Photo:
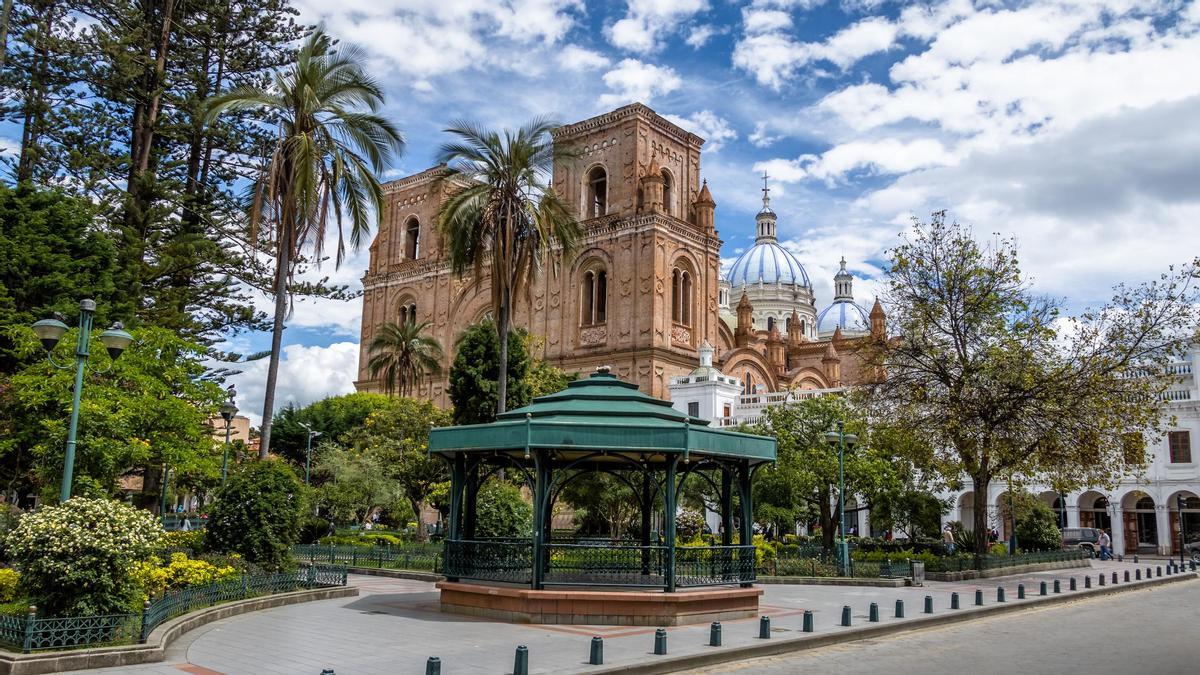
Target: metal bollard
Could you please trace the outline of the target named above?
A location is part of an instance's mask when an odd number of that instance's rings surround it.
[[[527,645],[517,645],[515,655],[513,675],[528,675],[528,662],[529,658]]]
[[[1195,572],[1197,569],[1197,563],[1195,559],[1189,561],[1189,571]]]
[[[981,589],[976,589],[975,594],[975,606],[981,606],[984,604],[983,599],[983,593]]]
[[[1017,590],[1017,599],[1025,599],[1026,595],[1025,588],[1023,584],[1019,584]]]
[[[929,614],[933,614],[933,599],[931,595],[926,595],[924,599],[924,613]]]
[[[997,601],[1002,603],[1006,601],[1005,596],[1005,589],[1001,586],[997,588]]]
[[[1145,578],[1148,580],[1152,578],[1153,578],[1153,568],[1149,566],[1147,566],[1145,572]]]
[[[1097,576],[1099,586],[1105,586],[1106,584],[1106,576],[1102,573]]]
[[[323,669],[321,673],[321,675],[335,675],[335,673],[334,669]]]
[[[1139,559],[1138,555],[1135,554],[1133,557],[1133,561],[1135,564],[1139,563]]]
[[[810,633],[814,631],[814,618],[812,610],[805,610],[803,614],[802,632]]]
[[[879,622],[879,612],[878,603],[872,602],[869,607],[869,622]]]
[[[951,596],[951,602],[950,607],[953,611],[960,608],[960,600],[959,596],[957,592],[953,592]]]
[[[1123,562],[1123,554],[1118,554],[1116,558],[1117,561],[1119,562]]]
[[[1057,594],[1062,592],[1060,579],[1053,579],[1053,592]]]
[[[1130,574],[1129,570],[1124,570],[1124,579],[1123,577],[1124,582],[1129,582],[1130,580]],[[1139,577],[1140,575],[1140,570],[1139,572]]]
[[[662,628],[658,628],[655,633],[654,648],[654,655],[667,655],[667,634],[666,630]]]
[[[759,632],[759,639],[769,639],[770,637],[771,629],[770,618],[764,615],[760,617]]]
[[[1068,590],[1073,591],[1077,591],[1077,582],[1075,577],[1069,578]]]
[[[847,605],[842,607],[841,622],[841,626],[845,627],[849,627],[852,625],[851,616],[851,607]]]
[[[1090,576],[1085,576],[1084,579],[1084,585],[1085,589],[1089,589],[1092,587],[1092,583],[1091,578]]]
[[[722,645],[722,628],[720,622],[715,621],[710,624],[710,635],[709,646],[718,647]]]
[[[440,658],[435,656],[430,656],[427,661],[425,673],[427,675],[441,675],[441,665]]]
[[[603,641],[602,637],[594,636],[591,641],[589,660],[589,665],[603,665]]]
[[[1141,581],[1142,577],[1142,573],[1140,568],[1139,568],[1135,570],[1135,580]]]
[[[901,599],[897,599],[895,605],[895,610],[894,614],[895,618],[904,618],[904,601]]]
[[[1046,596],[1048,588],[1046,581],[1041,581],[1039,587],[1039,596]]]

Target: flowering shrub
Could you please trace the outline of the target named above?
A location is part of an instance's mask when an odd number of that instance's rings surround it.
[[[144,596],[160,596],[164,590],[203,585],[226,580],[238,576],[238,572],[232,565],[218,566],[203,560],[189,559],[187,555],[182,553],[175,553],[170,556],[169,564],[164,565],[156,558],[137,563],[133,570],[133,577],[141,588]]]
[[[15,599],[19,578],[17,571],[9,568],[0,568],[0,603],[6,603],[11,602]]]
[[[189,549],[193,551],[198,551],[203,547],[205,531],[201,529],[186,531],[181,530],[166,532],[160,541],[159,547],[169,549]]]
[[[163,534],[161,526],[154,514],[111,500],[76,497],[61,505],[44,507],[21,518],[19,524],[6,538],[12,559],[21,571],[19,587],[45,616],[82,616],[127,612],[138,589],[131,572],[135,564],[150,557]]]

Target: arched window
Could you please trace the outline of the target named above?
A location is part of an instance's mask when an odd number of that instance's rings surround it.
[[[414,301],[406,301],[401,304],[399,312],[399,323],[402,325],[409,322],[417,322],[417,307]]]
[[[418,220],[414,217],[406,221],[405,230],[405,245],[406,259],[411,260],[417,259],[420,253],[419,244],[420,229]]]
[[[748,369],[745,376],[743,393],[747,395],[754,393],[753,382],[753,375]]]
[[[669,215],[672,214],[672,203],[673,187],[671,175],[666,169],[662,170],[663,186],[663,204],[664,212]]]
[[[775,325],[775,321],[776,321],[774,317],[768,317],[767,322],[767,328],[768,332],[774,329]]]
[[[593,218],[606,215],[607,211],[607,174],[603,167],[597,166],[590,170],[587,175],[585,214],[585,218]]]
[[[1154,510],[1155,506],[1153,501],[1151,497],[1146,496],[1141,498],[1136,502],[1135,507],[1136,510]]]
[[[691,273],[685,268],[677,266],[672,271],[672,320],[686,326],[690,326],[692,317],[693,281]]]
[[[806,330],[806,322],[802,319],[800,322],[800,333],[803,335],[807,335]]]
[[[581,285],[581,325],[591,325],[605,323],[607,306],[607,272],[602,269],[590,269],[584,273]]]

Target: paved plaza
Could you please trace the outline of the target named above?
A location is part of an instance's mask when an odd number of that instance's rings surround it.
[[[350,582],[360,588],[360,597],[294,605],[221,620],[186,634],[170,647],[164,663],[87,672],[150,675],[265,673],[318,675],[324,669],[333,669],[339,675],[378,673],[423,674],[428,656],[439,656],[445,675],[511,673],[515,646],[521,643],[529,647],[531,673],[588,673],[612,666],[626,666],[663,658],[652,655],[654,628],[628,627],[515,625],[440,613],[437,594],[431,583],[354,575]],[[1004,585],[1009,603],[1037,603],[1039,582],[1059,579],[1066,595],[1070,576],[1082,580],[1083,575],[1136,569],[1132,563],[1091,561],[1092,567],[984,580],[948,583],[928,582],[923,589],[784,585],[765,585],[761,611],[772,618],[773,638],[800,638],[804,609],[815,612],[814,639],[866,626],[869,603],[880,603],[881,626],[920,619],[925,595],[933,596],[935,616],[950,612],[950,594],[958,591],[964,612],[973,606],[975,589],[984,589],[985,605],[995,605],[997,585]],[[1108,611],[1114,604],[1139,606],[1140,598],[1154,598],[1160,605],[1176,598],[1194,614],[1200,583],[1194,580],[1157,590],[1141,590],[1032,613],[1014,613],[978,621],[1048,640],[1062,635],[1062,625],[1050,616],[1084,614],[1093,606],[1096,626],[1109,620],[1128,634],[1130,624],[1150,630],[1147,616]],[[705,625],[668,628],[669,656],[710,653],[719,648],[707,647],[709,628]],[[909,649],[909,637],[873,639],[866,653],[878,645],[892,655],[904,653],[914,668],[928,671],[928,658],[939,658],[946,650]],[[759,639],[757,618],[723,623],[723,650],[765,643]],[[938,640],[937,635],[975,635],[977,621],[941,629],[904,634],[915,640]],[[598,635],[605,638],[605,666],[586,665],[591,637]],[[838,659],[848,647],[803,653],[799,658]],[[1004,644],[1013,645],[1003,631],[981,641],[1002,654]],[[795,672],[788,660],[767,661],[764,672]],[[852,606],[854,628],[848,629],[839,626],[842,605]],[[1103,637],[1103,633],[1079,633],[1079,652]],[[892,618],[896,599],[905,600],[906,619]],[[1030,597],[1022,602],[1016,599],[1017,583],[1024,583]],[[954,658],[955,671],[976,659]],[[1049,622],[1039,630],[1024,627],[1039,622]]]

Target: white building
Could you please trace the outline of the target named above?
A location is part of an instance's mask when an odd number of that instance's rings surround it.
[[[1101,527],[1110,531],[1116,553],[1139,553],[1178,554],[1181,523],[1186,541],[1200,539],[1200,464],[1195,439],[1200,437],[1200,342],[1193,344],[1182,360],[1171,365],[1168,372],[1176,379],[1163,397],[1167,400],[1168,431],[1164,437],[1147,440],[1147,466],[1141,475],[1123,477],[1116,489],[1086,489],[1059,495],[1045,485],[1027,485],[1024,489],[1037,495],[1065,520],[1067,527]],[[674,407],[722,426],[758,422],[765,408],[813,396],[837,393],[845,389],[740,393],[740,382],[713,369],[711,348],[706,354],[701,350],[701,366],[690,376],[674,378],[669,388]],[[1001,539],[1008,539],[1010,524],[1002,518],[1008,485],[998,481],[989,486],[987,498],[988,524],[1000,532]],[[951,504],[944,521],[973,522],[973,492],[969,479],[961,491],[939,495]],[[861,533],[870,533],[867,511],[847,515],[847,528],[856,526]]]

